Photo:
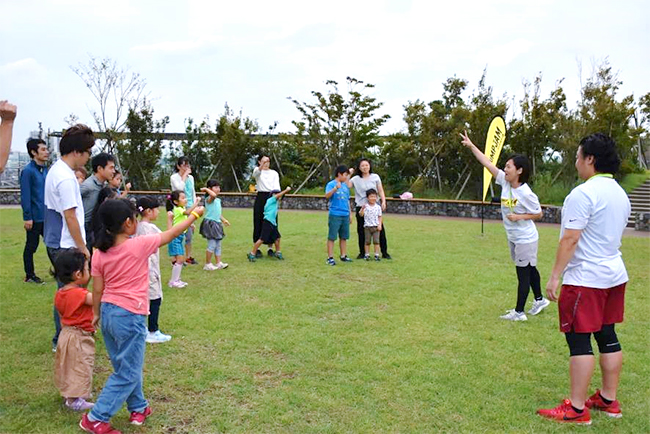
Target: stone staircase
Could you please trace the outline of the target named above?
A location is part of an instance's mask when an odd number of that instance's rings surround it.
[[[628,194],[631,204],[631,215],[626,226],[634,228],[637,213],[650,213],[650,179],[647,179],[643,184]]]

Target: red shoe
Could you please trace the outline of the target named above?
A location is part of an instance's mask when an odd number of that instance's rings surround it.
[[[131,414],[129,420],[131,424],[136,425],[141,425],[145,422],[146,418],[152,414],[151,406],[147,406],[143,412],[131,412]]]
[[[570,399],[565,399],[561,405],[551,409],[541,409],[537,411],[540,416],[560,422],[581,424],[588,425],[592,424],[589,410],[586,406],[582,413],[578,413],[573,410]]]
[[[79,424],[80,427],[83,431],[94,434],[122,434],[121,431],[115,430],[110,424],[106,422],[96,421],[90,421],[87,414],[84,414]]]
[[[607,404],[603,401],[599,390],[597,389],[595,394],[586,400],[585,406],[591,409],[596,410],[603,411],[607,416],[615,418],[621,418],[622,414],[619,401],[615,400],[609,404]]]

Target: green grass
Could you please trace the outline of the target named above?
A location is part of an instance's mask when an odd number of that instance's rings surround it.
[[[646,170],[645,172],[641,173],[631,173],[627,175],[621,180],[620,184],[623,189],[628,193],[632,192],[635,189],[644,183],[650,176],[650,170]]]
[[[125,408],[113,418],[114,427],[128,433],[378,433],[582,433],[587,429],[545,421],[534,415],[537,408],[557,405],[568,392],[568,351],[558,328],[556,304],[524,324],[501,321],[497,317],[514,304],[516,279],[500,222],[488,222],[481,237],[480,222],[387,215],[386,224],[393,261],[325,265],[326,214],[282,210],[280,217],[285,262],[265,258],[252,265],[244,257],[250,246],[251,210],[224,210],[232,224],[222,245],[228,270],[204,273],[199,266],[186,267],[182,278],[190,283],[188,289],[165,289],[160,328],[174,337],[170,343],[146,346],[145,392],[155,412],[143,427],[130,427]],[[0,433],[78,433],[78,415],[64,409],[53,382],[53,355],[50,350],[54,285],[50,277],[46,286],[23,285],[21,255],[24,239],[19,210],[0,210],[0,358]],[[622,249],[630,277],[625,322],[617,328],[626,355],[619,393],[625,417],[614,421],[596,413],[590,433],[650,433],[650,238],[625,237]],[[558,227],[544,225],[540,230],[539,268],[544,281],[548,277],[558,239]],[[98,335],[94,390],[98,394],[111,370],[103,342]],[[46,277],[49,265],[42,246],[36,257],[38,275]],[[196,257],[205,247],[205,241],[197,236]],[[163,266],[163,281],[169,277],[170,267]],[[597,367],[592,389],[600,385]]]

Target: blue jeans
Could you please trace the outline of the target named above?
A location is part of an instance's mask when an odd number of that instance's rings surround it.
[[[89,415],[92,420],[108,422],[113,415],[118,412],[124,402],[126,402],[128,411],[143,412],[148,405],[143,392],[143,369],[145,349],[145,339],[147,332],[146,323],[146,316],[132,313],[118,306],[108,303],[101,303],[101,328],[105,343],[114,371],[108,379]]]

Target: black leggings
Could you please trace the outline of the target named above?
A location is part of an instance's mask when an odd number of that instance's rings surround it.
[[[356,207],[355,217],[356,217],[358,239],[359,255],[364,256],[365,254],[365,242],[364,221],[364,217],[359,214],[361,207]],[[382,222],[382,229],[380,232],[380,247],[381,251],[384,256],[388,255],[387,248],[387,243],[385,231],[385,226]]]
[[[159,329],[158,322],[160,308],[162,299],[160,298],[154,300],[150,300],[150,313],[148,317],[148,331],[152,333]]]
[[[535,266],[529,265],[525,267],[516,267],[516,269],[518,280],[518,289],[517,302],[515,310],[518,312],[523,312],[527,299],[531,286],[534,294],[535,300],[542,300],[540,276],[538,271]]]
[[[269,197],[271,197],[271,192],[258,192],[254,202],[253,225],[253,243],[257,242],[261,237],[264,214],[264,207]],[[277,215],[276,217],[276,225],[277,223]]]

